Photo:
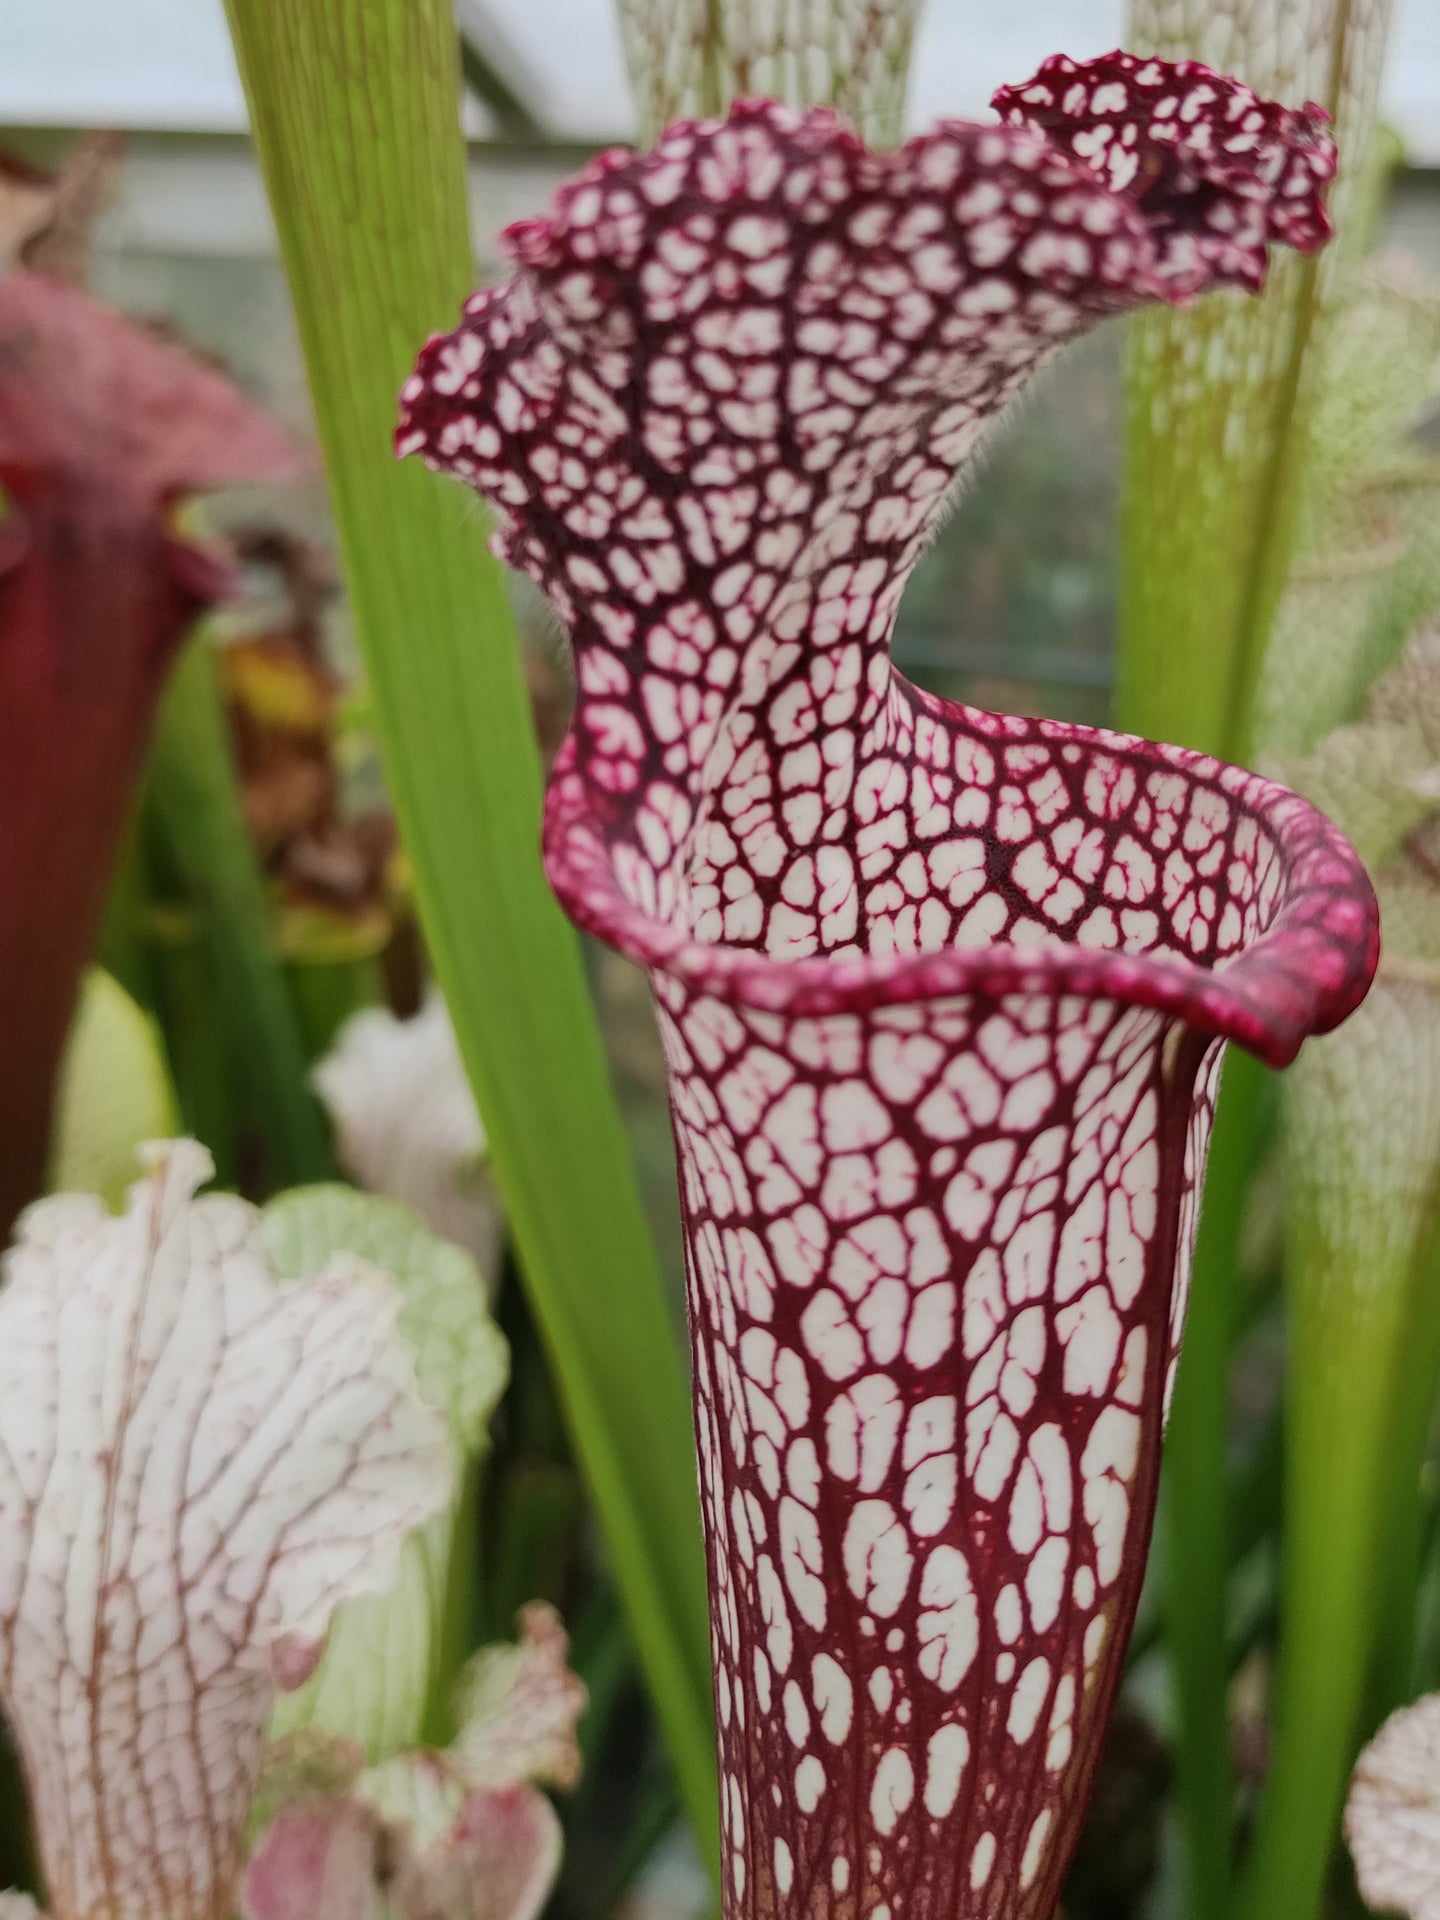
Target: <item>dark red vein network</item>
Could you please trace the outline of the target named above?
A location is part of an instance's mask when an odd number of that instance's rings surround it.
[[[1084,67],[1060,58],[997,98],[1004,126],[946,125],[890,155],[868,153],[832,114],[742,102],[725,121],[677,124],[650,155],[604,154],[508,240],[518,271],[426,349],[405,392],[398,446],[474,484],[499,512],[498,549],[543,586],[575,641],[579,709],[546,798],[546,867],[572,917],[650,967],[667,1052],[685,1220],[721,1751],[728,1916],[1040,1920],[1054,1909],[1138,1592],[1221,1044],[1234,1037],[1277,1065],[1358,1003],[1376,963],[1376,907],[1353,849],[1296,796],[1201,756],[1100,732],[981,713],[927,697],[893,672],[887,647],[902,586],[982,431],[1041,360],[1106,314],[1224,284],[1258,286],[1268,244],[1320,245],[1334,154],[1317,110],[1287,111],[1204,69],[1114,55]]]

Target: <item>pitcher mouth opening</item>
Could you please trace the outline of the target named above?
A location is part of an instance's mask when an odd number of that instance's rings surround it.
[[[1189,956],[1169,941],[1138,938],[1104,946],[1051,930],[911,951],[812,953],[790,959],[741,942],[701,938],[673,900],[668,912],[638,898],[634,821],[646,793],[619,795],[586,778],[576,734],[566,737],[546,794],[544,842],[546,872],[567,913],[585,930],[684,990],[772,1013],[808,1017],[969,995],[1037,994],[1111,999],[1172,1014],[1201,1034],[1236,1041],[1275,1068],[1290,1064],[1307,1035],[1327,1032],[1346,1018],[1368,991],[1379,957],[1378,908],[1359,857],[1328,819],[1296,794],[1268,780],[1201,754],[1106,730],[992,715],[906,689],[924,712],[948,727],[981,734],[999,750],[1042,746],[1078,772],[1132,775],[1139,793],[1161,786],[1225,808],[1232,829],[1242,823],[1267,877],[1265,896],[1250,903],[1253,924],[1223,950]],[[1090,882],[1086,906],[1101,909],[1114,888],[1112,865]],[[1075,925],[1093,924],[1085,912],[1075,913]]]
[[[873,153],[832,113],[743,100],[723,119],[675,122],[650,153],[607,152],[558,192],[549,212],[508,231],[511,278],[472,297],[457,330],[428,343],[403,391],[397,448],[472,484],[497,510],[493,549],[540,585],[574,644],[580,709],[546,801],[546,868],[571,915],[682,991],[716,993],[758,1009],[813,1014],[973,993],[1100,996],[1155,1007],[1280,1063],[1355,1006],[1376,963],[1375,903],[1358,862],[1323,820],[1292,795],[1202,757],[1051,723],[991,717],[920,694],[892,671],[888,649],[902,590],[988,429],[1052,353],[1110,316],[1222,286],[1260,287],[1273,244],[1314,251],[1331,232],[1324,202],[1337,157],[1319,108],[1290,109],[1202,66],[1114,53],[1091,63],[1058,58],[995,98],[997,124],[946,121],[901,148]]]

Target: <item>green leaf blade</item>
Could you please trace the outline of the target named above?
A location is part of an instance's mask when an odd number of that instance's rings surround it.
[[[1236,760],[1249,756],[1257,683],[1297,537],[1299,479],[1308,454],[1316,343],[1323,340],[1339,250],[1333,245],[1317,258],[1276,257],[1262,298],[1221,293],[1188,311],[1150,312],[1132,322],[1127,356],[1117,726]],[[1240,1218],[1250,1174],[1260,1073],[1248,1063],[1232,1061],[1214,1139],[1186,1342],[1167,1442],[1168,1557],[1165,1607],[1176,1673],[1178,1774],[1186,1860],[1183,1910],[1189,1920],[1214,1920],[1226,1911],[1233,1832],[1224,1579],[1231,1522],[1226,1494],[1231,1339],[1237,1315],[1235,1268]],[[1391,5],[1382,0],[1130,0],[1127,46],[1168,58],[1198,58],[1291,105],[1317,99],[1333,116],[1342,169],[1329,206],[1343,235],[1350,202],[1361,189]]]
[[[357,626],[375,695],[390,788],[411,857],[425,932],[485,1122],[498,1186],[690,1811],[710,1860],[718,1858],[706,1599],[687,1383],[612,1097],[576,941],[545,886],[537,849],[541,776],[502,575],[484,552],[484,523],[462,491],[391,455],[396,395],[426,334],[452,321],[471,285],[453,24],[442,0],[299,0],[278,9],[259,0],[229,0],[229,14],[300,324]]]

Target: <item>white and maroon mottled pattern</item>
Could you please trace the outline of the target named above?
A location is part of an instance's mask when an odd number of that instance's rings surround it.
[[[650,156],[602,155],[541,219],[511,232],[516,277],[473,300],[457,333],[429,344],[406,391],[399,445],[474,483],[500,512],[499,549],[543,585],[575,640],[579,709],[546,798],[546,867],[572,917],[650,967],[669,1059],[686,1222],[699,1442],[711,1574],[729,1919],[1041,1920],[1054,1909],[1137,1595],[1221,1044],[1233,1037],[1279,1065],[1362,996],[1376,957],[1375,903],[1354,852],[1305,802],[1246,773],[1174,748],[937,702],[894,674],[887,645],[902,585],[984,425],[1050,349],[1111,311],[1262,276],[1268,239],[1318,245],[1334,152],[1311,113],[1285,113],[1209,71],[1114,56],[1085,68],[1053,63],[1000,103],[1031,125],[946,126],[892,155],[869,154],[831,115],[744,102],[724,121],[675,126]]]
[[[1198,290],[1220,279],[1256,290],[1265,282],[1267,244],[1278,242],[1307,253],[1322,245],[1332,231],[1319,194],[1335,173],[1335,147],[1321,135],[1329,115],[1313,103],[1298,112],[1260,98],[1197,61],[1170,62],[1116,54],[1110,76],[1096,86],[1093,70],[1059,54],[1046,61],[1030,84],[1002,89],[993,103],[1011,123],[1041,128],[1091,164],[1117,191],[1134,193],[1159,248],[1163,274],[1174,283]]]
[[[729,1912],[743,1914],[1041,1915],[1050,1911],[1119,1669],[1149,1528],[1170,1345],[1171,1274],[1209,1124],[1192,1126],[1193,1084],[1221,1050],[1159,1012],[1102,999],[968,997],[795,1019],[697,995],[658,979],[681,1168],[720,1728]]]

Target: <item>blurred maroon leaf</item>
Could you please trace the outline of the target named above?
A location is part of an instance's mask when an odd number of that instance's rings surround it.
[[[299,452],[274,423],[222,375],[79,291],[21,269],[0,277],[0,599],[0,1199],[0,1230],[37,1189],[45,1157],[52,1087],[81,971],[92,946],[116,845],[168,665],[195,615],[226,593],[230,575],[216,558],[171,531],[170,509],[185,494],[251,481],[295,478],[305,469]]]

